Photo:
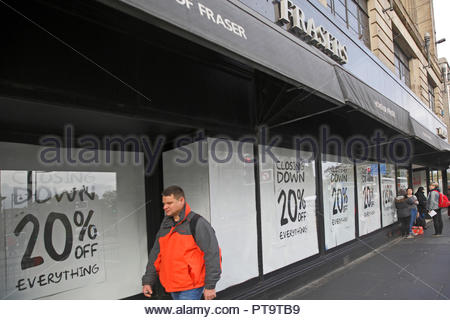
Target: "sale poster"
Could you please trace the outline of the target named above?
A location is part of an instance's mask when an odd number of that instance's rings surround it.
[[[66,172],[2,171],[2,193],[6,195],[2,208],[4,235],[6,247],[6,291],[4,299],[36,299],[95,283],[104,282],[106,273],[104,260],[103,223],[103,216],[111,212],[114,208],[113,202],[115,197],[115,173]]]
[[[385,227],[397,222],[397,217],[395,205],[395,166],[391,164],[380,164],[381,182],[382,217],[382,226]]]
[[[283,148],[272,148],[273,152],[276,158],[268,157],[260,163],[262,172],[272,172],[273,176],[261,184],[261,205],[264,272],[267,273],[319,253],[316,219],[316,180],[315,162],[297,159],[295,150]]]
[[[362,236],[381,228],[381,216],[379,192],[379,180],[378,163],[362,163],[357,165],[357,182],[358,204],[359,226],[359,235]]]
[[[274,164],[274,173],[276,204],[277,211],[280,215],[280,219],[279,228],[277,233],[280,241],[288,241],[292,238],[302,238],[304,234],[308,234],[308,209],[315,205],[310,200],[316,201],[307,195],[308,189],[307,173],[305,169],[306,163],[290,158],[284,157],[279,157],[279,161]]]
[[[323,190],[324,215],[325,241],[326,250],[330,249],[347,242],[355,239],[355,192],[354,165],[348,159],[342,158],[341,162],[329,161],[322,161]]]

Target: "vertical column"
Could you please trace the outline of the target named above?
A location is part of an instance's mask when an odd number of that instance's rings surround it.
[[[395,166],[395,182],[396,190],[396,194],[397,196],[399,192],[398,183],[398,169],[399,169],[396,163]]]
[[[258,268],[259,278],[262,282],[264,279],[263,261],[262,240],[262,236],[261,213],[261,199],[260,176],[260,166],[259,149],[258,151],[259,145],[259,128],[256,133],[257,139],[256,143],[253,147],[254,165],[255,187],[255,194],[256,214],[257,236],[257,250]]]
[[[2,188],[2,181],[1,176],[2,172],[0,169],[0,299],[3,300],[6,294],[6,281],[7,277],[6,254],[6,247],[5,243],[6,227],[6,217],[3,208],[3,200],[7,199],[3,199]]]
[[[358,238],[359,234],[359,207],[358,200],[358,188],[359,188],[357,180],[357,170],[356,163],[354,163],[354,176],[355,186],[354,190],[355,202],[355,237]]]
[[[382,174],[381,169],[381,165],[382,164],[378,163],[378,172],[379,190],[379,197],[380,215],[380,224],[382,229],[383,227],[383,211],[384,209],[383,204],[382,181],[381,176]]]
[[[412,187],[411,188],[413,187],[412,170],[412,164],[410,164],[408,168],[408,187]]]
[[[442,192],[446,195],[449,196],[449,186],[448,181],[447,170],[444,169],[443,172],[443,188]]]
[[[323,186],[322,163],[322,155],[320,150],[323,150],[322,145],[323,142],[321,138],[319,142],[320,146],[317,156],[316,154],[316,173],[317,177],[316,188],[316,196],[317,194],[316,203],[316,223],[318,232],[317,234],[319,246],[319,254],[321,255],[325,254],[325,240],[324,217],[324,203]]]

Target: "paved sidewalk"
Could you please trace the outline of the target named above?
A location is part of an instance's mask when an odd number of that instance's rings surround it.
[[[372,253],[361,258],[319,279],[280,298],[281,299],[303,300],[340,299],[415,299],[419,300],[428,299],[450,299],[450,221],[445,211],[442,215],[444,224],[443,237],[433,237],[434,229],[432,221],[428,223],[424,235],[417,236],[413,239],[405,239],[399,238]]]

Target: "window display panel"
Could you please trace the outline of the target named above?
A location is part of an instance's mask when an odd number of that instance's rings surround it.
[[[253,144],[228,140],[228,139],[207,138],[207,139],[163,152],[164,186],[179,185],[183,187],[186,195],[186,199],[192,210],[206,218],[214,228],[222,253],[222,274],[215,290],[219,291],[258,276],[258,260],[255,186],[253,155]],[[186,157],[188,151],[190,156]]]
[[[400,189],[406,190],[409,186],[409,170],[407,169],[403,169],[399,168],[401,169],[397,169],[397,194]]]
[[[379,198],[378,163],[362,163],[357,165],[357,183],[358,205],[359,227],[359,236],[362,236],[381,228],[381,214]]]
[[[382,226],[384,227],[392,224],[398,221],[396,212],[395,203],[395,166],[391,164],[380,164],[381,179],[382,211]]]
[[[211,206],[211,223],[215,230],[222,252],[223,259],[222,264],[223,271],[221,279],[217,284],[217,290],[221,290],[258,276],[258,263],[256,209],[255,184],[253,156],[253,144],[228,140],[228,146],[217,139],[208,138],[208,148],[210,156],[209,163],[210,202]],[[222,159],[226,159],[231,156],[228,161],[222,163]],[[243,162],[241,158],[248,159]]]
[[[443,191],[443,185],[442,172],[439,170],[434,170],[430,172],[430,183],[433,182],[437,182],[438,184],[439,190]]]
[[[263,156],[263,147],[260,146],[261,201],[262,231],[264,273],[267,273],[314,255],[319,252],[318,245],[316,219],[316,185],[315,181],[316,175],[314,161],[304,161],[296,159],[296,150],[281,148],[271,148],[276,160],[266,154]],[[311,158],[311,153],[302,152],[302,159]]]
[[[185,193],[186,199],[192,210],[201,215],[211,223],[211,215],[209,193],[210,188],[209,179],[208,142],[205,140],[183,146],[183,148],[178,148],[166,151],[162,153],[163,165],[163,172],[164,188],[173,185],[178,185],[182,187]],[[190,157],[186,157],[185,152],[190,152]],[[188,162],[183,159],[192,159]]]
[[[119,299],[139,293],[141,289],[138,281],[144,269],[147,256],[144,202],[143,166],[94,165],[90,168],[85,165],[62,165],[52,170],[35,160],[39,151],[39,146],[0,143],[1,155],[0,182],[1,208],[0,237],[2,241],[5,254],[0,278],[2,286],[2,299]],[[22,156],[11,157],[17,153]]]
[[[442,171],[438,170],[440,171],[437,171],[437,180],[439,187],[439,188],[442,192],[443,188],[443,184]]]
[[[427,190],[426,173],[426,169],[422,170],[413,171],[413,176],[412,174],[413,182],[413,187],[414,193],[417,192],[417,191],[419,187],[423,187],[425,191]]]
[[[337,158],[326,154],[326,161],[322,161],[323,196],[324,212],[325,246],[326,250],[333,248],[339,245],[355,239],[355,190],[354,167],[353,163],[346,158],[342,158],[340,163]]]

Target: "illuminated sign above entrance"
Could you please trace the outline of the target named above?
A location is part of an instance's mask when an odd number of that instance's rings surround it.
[[[277,16],[277,22],[283,25],[288,25],[288,30],[303,40],[315,46],[328,55],[340,64],[346,64],[348,61],[348,55],[346,46],[341,44],[333,35],[322,26],[317,26],[312,18],[307,20],[302,10],[289,0],[280,0],[277,4]]]

